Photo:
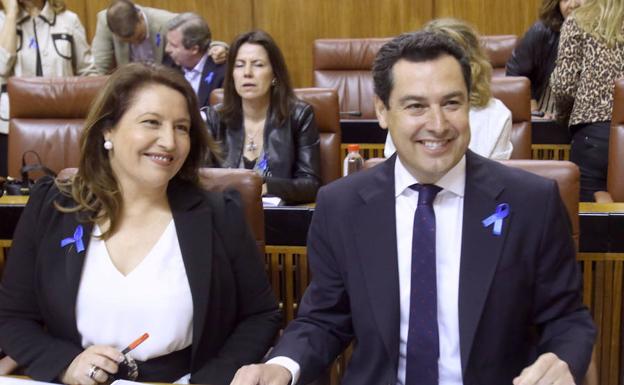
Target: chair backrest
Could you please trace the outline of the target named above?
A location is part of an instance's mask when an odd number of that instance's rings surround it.
[[[607,183],[607,190],[615,202],[624,202],[624,162],[621,160],[624,159],[624,79],[620,79],[615,82],[613,107],[609,143],[609,153]]]
[[[202,168],[200,171],[200,183],[202,187],[209,191],[223,191],[229,189],[235,189],[240,193],[244,210],[245,216],[262,256],[264,256],[265,239],[264,222],[264,214],[261,196],[262,192],[262,178],[256,173],[251,170],[241,169],[230,169]],[[58,176],[59,179],[67,179],[76,174],[78,168],[67,168],[60,170]]]
[[[313,53],[314,61],[314,87],[332,88],[337,90],[340,104],[340,111],[342,119],[376,119],[373,100],[374,91],[371,70],[375,56],[379,49],[392,38],[357,38],[353,39],[318,39],[314,41],[314,49]],[[494,76],[504,75],[506,63],[516,44],[518,38],[514,35],[495,35],[479,37],[494,69]]]
[[[532,152],[531,151],[532,138],[531,129],[531,108],[530,104],[531,96],[529,79],[525,77],[497,77],[492,79],[491,87],[492,95],[503,102],[512,113],[512,132],[511,139],[513,146],[513,151],[511,155],[511,159],[531,159]]]
[[[258,174],[251,170],[241,169],[232,169],[202,168],[200,171],[200,182],[203,188],[210,191],[223,191],[229,189],[236,189],[241,195],[242,201],[246,218],[263,258],[264,258],[265,237],[264,222],[264,214],[261,196],[263,180]]]
[[[500,161],[504,164],[510,167],[520,168],[543,177],[555,180],[558,184],[559,192],[567,210],[572,227],[572,235],[578,250],[579,232],[579,217],[578,213],[579,203],[579,196],[580,174],[577,166],[573,163],[568,161],[550,160],[511,160]],[[387,159],[382,158],[372,158],[365,161],[364,168],[371,168],[381,163]]]
[[[340,152],[341,134],[337,92],[333,89],[321,88],[298,88],[294,90],[296,96],[300,99],[308,103],[313,107],[315,114],[315,120],[319,131],[320,141],[321,183],[326,184],[341,177],[341,156]],[[210,98],[210,105],[217,104],[223,102],[223,89],[217,89],[212,91]]]
[[[491,35],[487,36],[481,36],[480,39],[485,52],[493,68],[493,77],[501,77],[505,76],[505,69],[507,61],[509,60],[518,41],[518,37],[515,35]]]
[[[77,166],[79,159],[79,139],[91,102],[107,80],[105,76],[92,77],[32,78],[11,77],[8,82],[8,91],[10,103],[10,112],[8,156],[8,174],[18,178],[24,152],[32,150],[39,154],[44,165],[56,172],[64,168]]]

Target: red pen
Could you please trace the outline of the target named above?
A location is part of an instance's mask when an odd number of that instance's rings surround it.
[[[121,353],[125,355],[126,354],[137,347],[149,337],[149,333],[144,333],[143,335],[138,338],[130,344],[124,349],[123,349]]]

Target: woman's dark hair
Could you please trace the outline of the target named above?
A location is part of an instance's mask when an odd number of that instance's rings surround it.
[[[564,17],[560,9],[559,0],[543,0],[539,12],[539,18],[544,24],[555,32],[559,32],[563,23]]]
[[[242,113],[241,96],[236,92],[233,76],[233,72],[236,59],[239,49],[244,43],[261,45],[266,51],[273,71],[275,82],[271,87],[270,107],[277,119],[278,124],[284,123],[289,116],[291,107],[295,98],[285,60],[281,51],[271,36],[263,30],[254,30],[237,36],[231,44],[229,52],[224,82],[224,99],[221,114],[223,121],[228,125],[233,124],[242,120]]]
[[[109,153],[104,147],[104,133],[113,128],[132,105],[138,92],[145,87],[152,85],[162,85],[177,91],[185,98],[190,118],[190,149],[187,158],[173,179],[183,180],[195,184],[199,184],[199,169],[216,149],[216,145],[209,136],[204,122],[200,114],[197,99],[191,86],[180,73],[172,69],[161,66],[132,63],[120,67],[112,74],[93,102],[88,113],[80,141],[80,158],[78,173],[71,180],[56,182],[60,189],[67,195],[71,196],[76,203],[72,208],[56,207],[65,212],[80,212],[87,213],[89,221],[110,220],[110,227],[102,235],[103,240],[112,235],[116,230],[123,203],[119,184],[109,162]]]

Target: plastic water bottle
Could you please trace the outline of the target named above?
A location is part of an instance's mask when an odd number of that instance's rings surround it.
[[[359,152],[359,144],[349,144],[347,148],[348,149],[348,153],[344,159],[343,166],[343,176],[347,176],[360,170],[363,168],[363,159]]]

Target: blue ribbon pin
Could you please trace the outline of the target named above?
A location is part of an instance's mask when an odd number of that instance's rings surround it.
[[[264,174],[268,168],[268,161],[266,153],[264,153],[264,154],[260,160],[259,161],[257,167],[260,171],[261,170]]]
[[[502,230],[503,220],[505,218],[509,215],[509,205],[506,203],[501,203],[496,207],[496,211],[491,215],[483,220],[482,221],[483,226],[486,227],[490,226],[492,223],[494,224],[492,233],[497,236],[500,236]]]
[[[83,229],[82,225],[78,225],[72,237],[70,237],[66,238],[61,241],[61,247],[65,247],[67,245],[74,243],[76,244],[76,249],[79,254],[81,252],[85,250],[84,244],[82,239],[83,235]]]
[[[204,81],[208,84],[212,83],[214,76],[214,72],[210,72],[205,78]]]
[[[161,37],[160,33],[157,33],[155,37],[156,39],[156,43],[157,47],[159,47],[161,42]]]
[[[29,48],[33,48],[37,46],[37,44],[34,37],[31,37],[29,44]]]

